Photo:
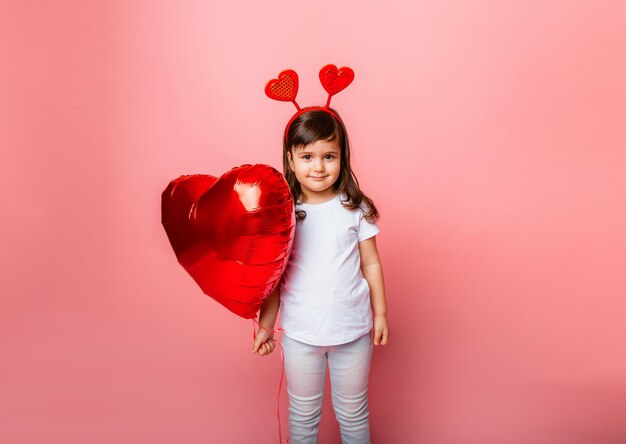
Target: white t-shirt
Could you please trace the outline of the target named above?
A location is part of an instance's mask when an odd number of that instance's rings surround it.
[[[356,339],[370,331],[372,327],[369,286],[360,269],[360,256],[358,243],[375,235],[380,231],[377,225],[366,220],[362,209],[351,210],[343,207],[340,201],[346,199],[345,195],[339,194],[330,200],[319,204],[297,204],[295,208],[306,212],[306,219],[297,222],[293,246],[285,272],[281,288],[281,326],[290,338],[313,345],[336,345],[346,343]]]

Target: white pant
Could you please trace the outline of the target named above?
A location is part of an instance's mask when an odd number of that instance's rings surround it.
[[[317,444],[319,425],[322,409],[326,364],[327,360],[330,374],[333,409],[340,427],[341,438],[344,444],[370,444],[368,400],[368,383],[373,345],[371,332],[349,343],[330,346],[316,346],[303,343],[283,335],[282,342],[285,360],[285,370],[289,403],[289,431],[291,444]]]

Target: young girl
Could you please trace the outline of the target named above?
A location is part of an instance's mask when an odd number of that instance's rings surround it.
[[[284,174],[294,196],[297,222],[292,251],[281,282],[264,302],[259,317],[260,328],[253,343],[253,352],[265,357],[274,350],[273,330],[280,306],[285,364],[289,402],[289,431],[292,444],[316,443],[322,407],[326,362],[329,368],[333,404],[343,443],[369,443],[368,381],[373,344],[386,345],[389,335],[383,275],[376,244],[378,212],[373,202],[361,190],[350,165],[350,148],[344,123],[334,109],[322,110],[318,108],[302,113],[286,128],[283,143],[283,160]]]

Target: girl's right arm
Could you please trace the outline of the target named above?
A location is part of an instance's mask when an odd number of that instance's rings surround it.
[[[275,347],[275,343],[273,339],[274,332],[273,331],[280,305],[280,282],[264,301],[260,309],[259,322],[260,327],[254,339],[252,353],[257,353],[262,356],[271,353]]]

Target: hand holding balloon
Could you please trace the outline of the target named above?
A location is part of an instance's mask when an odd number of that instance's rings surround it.
[[[253,343],[253,348],[252,353],[256,353],[261,356],[269,355],[274,349],[276,344],[273,338],[274,332],[268,329],[264,329],[263,327],[260,327],[257,333]]]

